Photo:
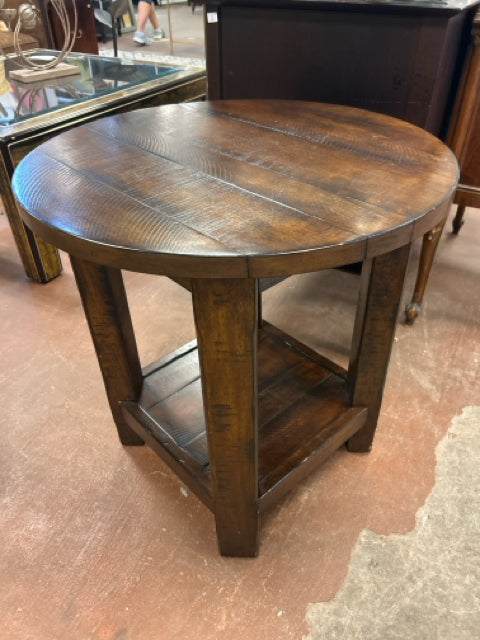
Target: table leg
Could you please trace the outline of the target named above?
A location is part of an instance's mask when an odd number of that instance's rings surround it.
[[[394,251],[365,262],[362,269],[358,308],[356,317],[348,375],[352,405],[363,405],[368,407],[368,417],[364,427],[348,440],[347,447],[350,451],[367,451],[371,448],[381,405],[385,380],[393,342],[397,316],[410,249],[409,244]]]
[[[216,525],[219,548],[222,555],[233,556],[255,556],[258,552],[259,509],[258,504],[258,445],[257,378],[258,281],[253,279],[205,279],[191,281],[202,381],[202,387],[213,487]]]
[[[46,283],[60,274],[62,270],[59,254],[56,248],[35,235],[32,231],[25,226],[20,216],[10,183],[11,176],[5,165],[5,160],[2,156],[2,166],[0,170],[0,184],[3,204],[26,275],[37,282]]]
[[[406,307],[406,322],[411,325],[418,316],[420,312],[425,290],[432,266],[435,255],[446,219],[446,217],[441,223],[437,225],[430,231],[425,234],[423,238],[418,272],[412,300]]]
[[[139,445],[144,444],[143,440],[126,424],[120,406],[121,401],[138,399],[142,384],[142,373],[121,271],[117,269],[109,268],[70,256],[70,258],[103,377],[107,395],[121,442],[126,445]]]
[[[466,209],[466,205],[458,205],[455,216],[452,222],[452,230],[453,234],[457,235],[464,223],[464,214]]]

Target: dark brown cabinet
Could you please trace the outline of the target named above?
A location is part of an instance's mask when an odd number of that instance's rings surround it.
[[[209,98],[261,97],[306,99],[358,106],[405,119],[443,137],[447,134],[449,119],[468,47],[470,29],[475,9],[474,5],[460,8],[432,2],[334,2],[283,0],[236,1],[219,0],[207,3],[206,36]]]

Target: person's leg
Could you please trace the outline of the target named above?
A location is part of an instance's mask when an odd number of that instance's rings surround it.
[[[156,12],[156,6],[154,2],[151,2],[150,9],[149,18],[152,24],[153,28],[153,36],[154,40],[161,39],[165,37],[165,31],[160,27]]]
[[[152,0],[139,0],[137,7],[137,29],[135,33],[133,38],[134,42],[139,44],[144,45],[150,44],[150,40],[146,37],[145,33],[145,29],[146,23],[150,16],[152,9],[154,10],[154,5]]]
[[[158,19],[156,13],[156,7],[153,1],[150,5],[149,18],[155,30],[159,28],[159,24]]]

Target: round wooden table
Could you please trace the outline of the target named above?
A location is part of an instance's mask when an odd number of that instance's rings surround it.
[[[302,102],[246,100],[171,105],[113,116],[68,131],[36,148],[17,167],[12,183],[26,224],[35,232],[70,255],[118,431],[123,444],[149,444],[215,514],[220,552],[225,555],[252,556],[258,552],[258,514],[345,442],[351,451],[367,451],[371,446],[379,411],[411,242],[446,219],[458,178],[457,162],[449,149],[421,128],[381,115],[341,106]],[[336,365],[261,319],[259,291],[268,279],[355,263],[362,262],[358,305],[348,371]],[[166,275],[192,291],[197,340],[141,370],[120,269]]]

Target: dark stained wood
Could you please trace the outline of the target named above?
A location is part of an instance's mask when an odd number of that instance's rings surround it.
[[[151,446],[215,514],[219,549],[223,555],[254,556],[258,550],[259,514],[346,441],[351,450],[367,450],[371,444],[380,407],[410,243],[444,218],[451,203],[459,170],[452,152],[426,131],[388,117],[342,106],[278,101],[222,101],[215,103],[173,105],[114,116],[65,133],[34,150],[16,169],[13,184],[26,224],[70,254],[121,441]],[[260,290],[291,274],[354,263],[363,262],[360,294],[348,372],[266,322],[260,317]],[[194,341],[141,370],[120,272],[122,268],[168,276],[192,292],[198,346]]]
[[[318,413],[309,416],[310,420],[317,418],[316,425],[316,434],[309,442],[304,442],[296,450],[296,457],[292,456],[289,460],[285,460],[266,477],[262,487],[265,492],[261,494],[260,507],[262,512],[268,509],[283,496],[320,465],[365,424],[367,413],[367,407],[345,407],[343,411],[326,424],[320,422]]]
[[[438,208],[452,197],[445,184],[454,182],[457,168],[454,156],[434,136],[403,122],[381,115],[333,105],[272,101],[222,101],[215,103],[169,105],[157,110],[144,110],[90,123],[47,142],[22,161],[15,178],[18,190],[30,193],[25,205],[27,223],[54,244],[110,266],[170,275],[175,278],[214,277],[221,271],[223,277],[273,277],[341,265],[383,252],[385,239],[391,237],[390,250],[414,239],[418,209],[425,212],[421,219],[432,227],[437,223]],[[52,174],[58,176],[55,190],[61,209],[62,227],[50,224],[51,208],[49,189]],[[115,163],[106,162],[102,151],[107,144]],[[86,195],[97,204],[84,213]],[[31,182],[43,184],[44,189],[29,190]],[[253,135],[255,146],[246,142]],[[427,172],[428,182],[421,178]]]
[[[265,321],[258,335],[258,459],[259,473],[258,486],[259,508],[263,510],[339,447],[365,423],[367,411],[364,406],[352,407],[348,395],[347,372],[335,364]],[[144,379],[138,402],[123,402],[122,406],[132,427],[175,471],[209,508],[215,511],[212,501],[211,468],[202,398],[201,382],[196,340],[143,369]]]
[[[102,373],[107,395],[121,442],[127,445],[140,445],[144,443],[126,423],[121,412],[120,400],[133,400],[138,397],[142,383],[142,374],[132,325],[121,272],[88,262],[82,261],[71,254],[70,259]]]
[[[453,232],[457,233],[462,225],[464,211],[467,206],[480,208],[480,139],[479,135],[480,127],[480,10],[477,10],[472,26],[467,60],[464,66],[462,82],[457,97],[456,106],[450,128],[448,142],[458,158],[461,169],[460,180],[454,201],[459,205],[457,215],[453,222]]]
[[[445,134],[465,55],[469,28],[475,8],[473,2],[448,10],[443,4],[432,2],[335,1],[315,0],[206,0],[206,12],[217,15],[217,20],[205,23],[205,32],[209,99],[273,98],[311,100],[356,106],[399,117],[427,129],[438,136]]]
[[[196,459],[178,445],[171,435],[160,425],[136,402],[124,401],[121,405],[125,420],[144,442],[164,460],[176,474],[211,511],[215,512],[212,489],[211,475],[208,468],[198,463]]]
[[[197,341],[193,340],[175,351],[143,368],[142,372],[144,380],[139,402],[143,408],[148,410],[158,402],[163,400],[176,392],[183,387],[199,379],[200,373],[197,354]],[[175,374],[171,371],[175,365]]]
[[[382,400],[383,392],[394,335],[399,303],[403,287],[405,271],[407,266],[410,247],[406,245],[394,251],[377,257],[370,261],[365,261],[361,276],[361,283],[348,372],[352,404],[368,406],[368,417],[365,426],[348,441],[347,446],[350,451],[369,451],[372,444]]]
[[[424,235],[422,243],[422,248],[413,299],[406,307],[406,317],[407,323],[412,324],[420,312],[423,298],[428,278],[433,262],[436,251],[446,220],[445,218],[431,230]]]
[[[257,316],[258,281],[250,279],[233,280],[227,279],[206,280],[194,279],[192,291],[193,306],[198,343],[205,417],[208,427],[208,445],[215,501],[216,528],[221,555],[253,556],[258,553],[259,516],[258,495],[258,448],[257,367]]]
[[[463,219],[466,208],[467,205],[459,204],[454,218],[452,222],[452,230],[453,234],[457,235],[464,223],[464,219]]]
[[[281,482],[293,479],[293,475],[309,457],[323,450],[323,460],[340,446],[364,424],[367,411],[364,406],[352,407],[348,401],[345,382],[331,375],[313,386],[302,390],[302,395],[285,407],[263,425],[261,430],[262,448],[260,475],[261,479],[259,487],[262,495],[270,491]],[[361,421],[356,419],[362,415]]]

